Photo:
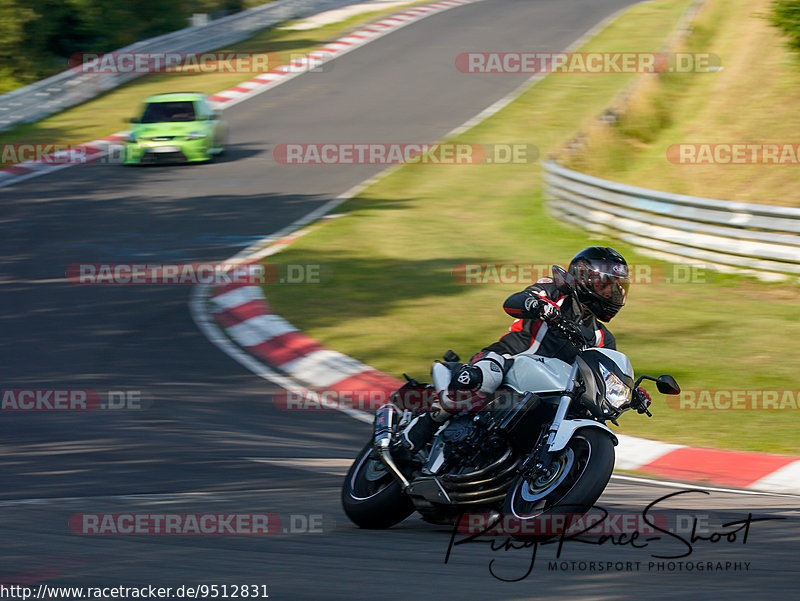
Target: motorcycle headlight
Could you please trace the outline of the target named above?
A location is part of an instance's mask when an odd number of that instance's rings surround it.
[[[187,136],[188,141],[189,140],[193,140],[205,138],[207,134],[204,132],[200,131],[196,131],[191,133]]]
[[[611,405],[617,409],[622,409],[624,405],[630,403],[632,395],[632,391],[621,379],[602,364],[598,363],[605,385],[605,398]]]

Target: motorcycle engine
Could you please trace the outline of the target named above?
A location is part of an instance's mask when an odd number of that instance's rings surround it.
[[[487,420],[474,413],[470,413],[454,417],[440,433],[434,443],[434,447],[440,446],[444,456],[444,463],[445,471],[449,473],[465,473],[482,467],[496,460],[505,449],[508,443],[502,437],[487,430]]]
[[[441,434],[442,440],[449,444],[453,448],[460,446],[467,441],[472,436],[474,439],[474,434],[472,426],[472,420],[467,416],[462,416],[461,418],[457,418],[450,423]]]

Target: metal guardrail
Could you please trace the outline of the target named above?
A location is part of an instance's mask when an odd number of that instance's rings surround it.
[[[198,26],[190,27],[153,38],[140,41],[113,52],[204,52],[225,47],[251,37],[257,31],[286,20],[294,19],[352,3],[357,0],[279,0],[272,3],[254,8]],[[69,107],[84,102],[143,74],[139,73],[82,73],[69,70],[0,96],[0,131],[22,123],[36,121]]]
[[[766,279],[781,279],[787,275],[800,277],[800,209],[702,198],[656,191],[613,182],[567,169],[552,161],[544,163],[546,190],[550,210],[557,217],[591,231],[616,237],[645,250],[672,260],[700,263],[725,271],[754,274]]]

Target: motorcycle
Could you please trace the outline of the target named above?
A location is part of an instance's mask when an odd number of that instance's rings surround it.
[[[479,410],[469,407],[453,414],[438,428],[429,444],[411,457],[400,435],[420,410],[402,409],[393,401],[377,409],[372,437],[349,468],[342,490],[342,502],[346,514],[358,527],[379,529],[393,526],[417,511],[425,521],[437,524],[453,524],[464,514],[510,516],[521,525],[514,538],[538,538],[537,530],[524,528],[525,523],[568,511],[573,520],[588,512],[605,489],[613,470],[618,439],[605,422],[616,424],[621,414],[632,408],[651,417],[647,402],[636,390],[644,380],[654,381],[661,394],[677,394],[681,391],[673,376],[640,376],[636,381],[629,358],[619,351],[589,346],[578,325],[556,313],[546,318],[548,326],[575,348],[575,360],[570,364],[560,359],[524,353],[515,356],[501,386]],[[432,385],[409,380],[401,390],[421,390],[439,401],[449,394],[453,370],[460,366],[456,354],[449,350],[443,361],[432,364]],[[561,268],[553,265],[553,280],[570,292],[574,286],[574,279]],[[569,527],[570,520],[553,520],[562,530]],[[549,536],[562,533],[550,530]]]

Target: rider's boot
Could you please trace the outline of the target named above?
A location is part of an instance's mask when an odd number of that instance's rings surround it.
[[[447,418],[449,414],[443,411],[438,412],[445,418],[440,421],[434,419],[432,411],[426,411],[412,419],[401,435],[401,439],[406,447],[412,454],[416,454],[432,439],[435,432]]]

